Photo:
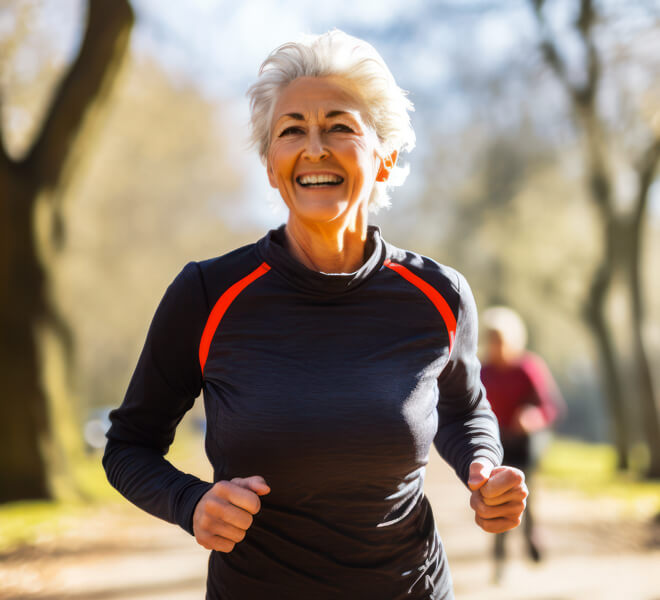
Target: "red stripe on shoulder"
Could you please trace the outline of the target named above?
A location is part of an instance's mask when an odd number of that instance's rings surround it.
[[[270,270],[270,266],[265,262],[249,274],[235,283],[222,294],[215,304],[208,318],[204,329],[202,335],[199,348],[199,360],[202,373],[203,374],[212,339],[226,311],[239,294],[248,286],[260,277]]]
[[[426,295],[428,299],[432,302],[440,314],[444,322],[448,332],[449,338],[449,353],[451,353],[455,338],[457,324],[456,319],[449,305],[442,295],[432,286],[404,266],[393,262],[389,259],[385,259],[384,265],[396,272]]]

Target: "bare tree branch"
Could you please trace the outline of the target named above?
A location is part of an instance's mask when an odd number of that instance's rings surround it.
[[[97,99],[103,96],[104,89],[113,77],[127,46],[134,15],[128,0],[90,0],[85,35],[77,58],[59,87],[40,133],[23,161],[33,175],[47,187],[55,187],[63,171],[63,166],[68,156],[76,134],[87,112]]]
[[[539,27],[541,39],[540,48],[547,63],[552,69],[571,97],[575,95],[575,87],[571,82],[565,65],[558,51],[556,42],[551,35],[548,24],[543,13],[544,0],[530,0]]]
[[[586,70],[587,76],[586,80],[581,88],[577,88],[574,95],[576,101],[585,106],[593,106],[600,76],[600,65],[597,52],[592,33],[595,16],[592,3],[592,0],[582,0],[579,16],[576,21],[576,27],[581,33],[581,39],[586,48],[587,54],[587,61]]]
[[[572,100],[576,117],[581,121],[585,131],[585,138],[588,149],[587,154],[589,162],[589,189],[596,204],[602,212],[605,219],[610,219],[612,212],[612,191],[609,164],[605,151],[606,147],[606,136],[602,123],[597,117],[595,99],[600,80],[601,69],[597,51],[593,36],[593,25],[595,21],[595,12],[593,8],[592,0],[581,0],[580,9],[575,24],[586,51],[586,81],[580,85],[571,81],[565,64],[559,52],[557,42],[552,35],[543,11],[544,0],[530,0],[540,29],[541,41],[541,49],[547,62],[553,70]]]

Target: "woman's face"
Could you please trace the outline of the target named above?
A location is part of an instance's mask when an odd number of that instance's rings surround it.
[[[361,103],[350,91],[347,83],[340,78],[328,77],[321,78],[301,77],[290,83],[281,93],[274,108],[270,146],[267,157],[267,167],[270,184],[278,189],[292,216],[307,222],[331,222],[367,207],[375,180],[385,180],[388,174],[377,151],[378,141],[375,131],[364,122]]]

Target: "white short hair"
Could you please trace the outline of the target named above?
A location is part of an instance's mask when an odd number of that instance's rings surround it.
[[[270,133],[274,107],[281,91],[294,80],[300,77],[321,77],[334,76],[343,78],[355,88],[366,109],[365,121],[375,130],[380,143],[379,154],[385,158],[393,152],[411,151],[415,144],[415,135],[410,122],[409,112],[414,110],[412,102],[407,98],[407,92],[400,88],[380,55],[369,43],[335,29],[319,35],[306,35],[296,42],[285,43],[274,50],[261,65],[257,81],[248,90],[251,112],[250,122],[252,144],[257,147],[262,161],[266,161],[270,143]],[[369,201],[369,208],[375,211],[390,204],[387,188],[402,184],[409,173],[409,166],[393,165],[387,182],[376,182]]]
[[[482,314],[480,319],[484,330],[497,332],[505,343],[517,353],[521,353],[525,350],[527,342],[527,330],[521,317],[513,310],[504,306],[493,306],[485,310]]]

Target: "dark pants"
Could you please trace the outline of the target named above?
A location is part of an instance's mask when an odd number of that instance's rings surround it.
[[[508,435],[503,431],[501,435],[504,452],[503,464],[517,468],[523,471],[529,489],[532,477],[542,453],[548,441],[548,432],[541,432],[530,436]],[[539,561],[541,557],[539,548],[534,533],[534,519],[529,495],[522,521],[522,529],[529,555],[535,561]],[[496,568],[500,570],[505,558],[505,541],[507,533],[495,534],[494,547],[494,555],[496,563]],[[496,579],[500,576],[500,572],[496,569]]]

